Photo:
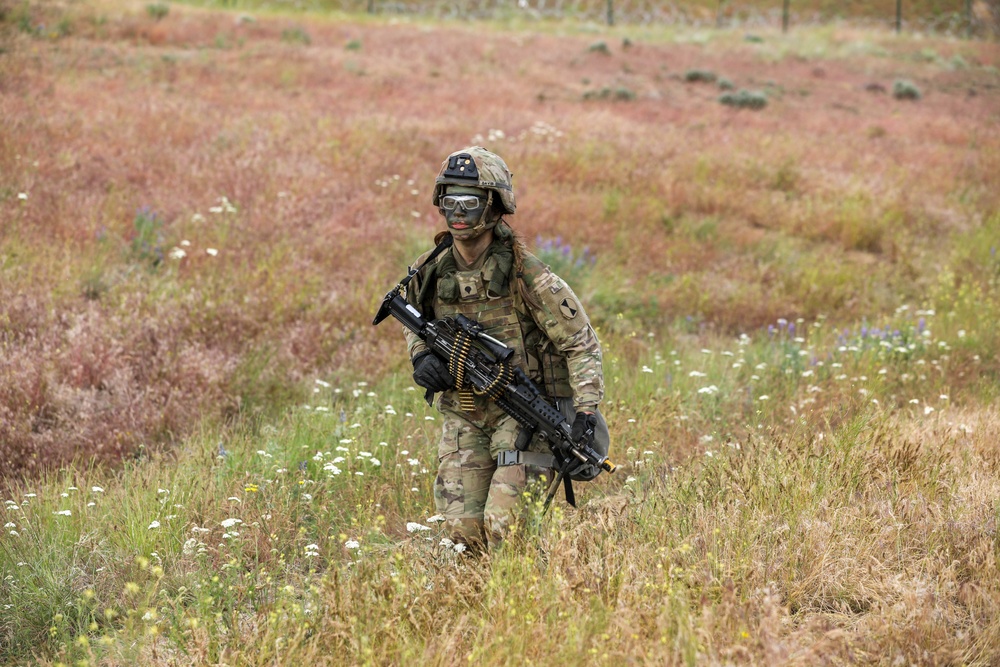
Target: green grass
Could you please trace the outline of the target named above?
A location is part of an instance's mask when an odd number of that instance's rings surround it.
[[[905,656],[960,647],[968,661],[986,660],[1000,630],[991,614],[978,616],[959,599],[961,580],[973,581],[984,604],[998,577],[995,563],[957,572],[951,557],[993,538],[971,526],[997,520],[1000,507],[981,490],[1000,483],[991,444],[999,424],[975,405],[989,405],[996,369],[979,384],[953,376],[980,348],[981,321],[953,294],[954,309],[936,314],[903,307],[873,325],[848,333],[826,321],[781,323],[743,339],[702,337],[700,350],[672,335],[607,336],[608,418],[621,471],[584,487],[579,511],[560,506],[544,519],[533,508],[513,540],[484,560],[469,559],[442,545],[431,518],[435,416],[405,379],[393,375],[371,383],[310,382],[308,400],[283,416],[195,434],[176,450],[114,471],[71,469],[12,493],[0,546],[0,587],[5,601],[0,649],[8,658],[26,657],[19,647],[34,646],[46,660],[129,663],[185,654],[184,660],[258,665],[269,656],[343,664],[400,662],[423,656],[487,655],[496,664],[524,657],[581,664],[635,654],[682,662],[776,649],[782,616],[804,619],[802,629],[780,640],[786,645],[827,614],[894,616],[899,605],[926,613],[926,640],[903,644],[905,627],[888,622],[854,645],[864,655],[890,644]],[[936,602],[920,597],[920,576],[933,578]],[[932,445],[919,435],[926,429],[940,434]],[[412,522],[429,528],[407,533]]]
[[[619,447],[621,472],[586,488],[579,512],[558,506],[551,516],[524,524],[524,533],[485,560],[469,560],[440,545],[435,529],[407,533],[408,522],[430,526],[432,415],[417,393],[390,381],[369,386],[318,389],[310,409],[298,408],[253,436],[244,431],[196,436],[171,459],[156,459],[107,474],[70,471],[5,511],[19,535],[3,537],[0,561],[6,604],[2,650],[10,657],[16,646],[34,645],[55,660],[130,663],[182,652],[183,660],[255,664],[271,655],[341,664],[398,662],[436,654],[441,662],[472,653],[497,664],[522,657],[582,664],[641,652],[669,661],[775,649],[780,617],[818,618],[830,614],[857,615],[905,602],[922,584],[898,579],[913,568],[935,579],[938,602],[920,602],[944,617],[944,628],[927,619],[928,642],[896,647],[912,659],[948,633],[947,646],[964,646],[971,661],[986,659],[998,629],[990,620],[953,609],[959,590],[948,583],[968,576],[986,597],[996,564],[955,572],[950,555],[991,538],[963,524],[995,520],[1000,507],[961,481],[983,462],[996,422],[958,431],[940,447],[927,447],[901,429],[890,412],[868,402],[837,428],[781,430],[765,409],[754,412],[764,423],[739,439],[707,443],[701,456],[677,458],[667,443],[649,440],[640,399],[658,400],[650,383],[633,382],[610,417]],[[722,364],[700,364],[708,377],[676,391],[681,398],[702,381],[726,385]],[[861,643],[862,655],[896,636],[891,624]],[[786,376],[779,371],[760,385],[777,397]],[[693,398],[680,410],[704,416],[703,403]],[[612,378],[629,370],[611,363]],[[959,626],[968,631],[963,642],[953,633]]]

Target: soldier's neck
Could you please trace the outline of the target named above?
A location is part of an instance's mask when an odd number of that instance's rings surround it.
[[[454,239],[454,246],[461,256],[467,265],[474,265],[477,261],[486,251],[492,243],[494,234],[490,231],[470,240],[466,240]]]

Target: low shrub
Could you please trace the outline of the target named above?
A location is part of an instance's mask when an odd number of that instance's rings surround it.
[[[726,93],[719,97],[719,102],[723,105],[754,110],[759,110],[765,108],[768,102],[768,98],[762,91],[740,90],[739,92],[733,93]]]
[[[685,72],[684,77],[684,82],[697,83],[701,82],[706,83],[712,83],[716,81],[718,77],[714,72],[707,70],[692,69]]]
[[[151,3],[146,6],[146,13],[152,18],[157,21],[164,19],[169,13],[170,8],[167,3],[158,2],[156,3]]]
[[[893,82],[892,94],[895,99],[904,100],[919,100],[922,96],[920,89],[911,81],[900,79]]]
[[[595,91],[588,91],[584,93],[583,98],[585,100],[599,99],[603,100],[630,101],[636,99],[636,93],[628,88],[622,87],[615,88],[606,87]]]
[[[296,25],[295,27],[286,29],[282,31],[281,40],[287,43],[307,45],[307,46],[311,44],[311,37],[304,29]]]

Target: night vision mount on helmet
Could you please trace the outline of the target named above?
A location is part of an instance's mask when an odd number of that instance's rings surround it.
[[[501,157],[479,146],[473,146],[452,153],[442,164],[439,174],[435,181],[432,203],[435,207],[440,207],[440,201],[445,192],[445,186],[450,185],[481,188],[496,194],[500,201],[504,212],[508,214],[515,214],[516,205],[512,183],[512,174]]]

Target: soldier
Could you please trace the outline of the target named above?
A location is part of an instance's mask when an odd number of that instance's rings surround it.
[[[606,423],[597,409],[604,393],[600,344],[584,310],[571,288],[528,250],[506,220],[516,209],[511,173],[502,158],[477,145],[452,153],[442,165],[431,198],[448,225],[434,240],[437,244],[449,233],[454,245],[418,272],[408,286],[406,299],[429,319],[463,315],[478,321],[488,334],[515,350],[513,359],[572,422],[575,441],[589,431],[606,452],[609,439]],[[435,404],[445,418],[438,448],[439,467],[435,487],[435,502],[452,540],[475,549],[501,543],[523,493],[537,481],[554,479],[555,460],[544,441],[536,437],[523,452],[514,447],[519,424],[489,399],[458,389],[445,361],[429,350],[415,334],[404,328],[416,383],[439,396]],[[428,252],[414,266],[422,265]]]

